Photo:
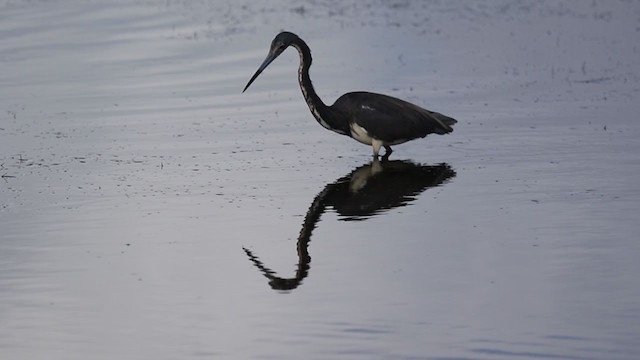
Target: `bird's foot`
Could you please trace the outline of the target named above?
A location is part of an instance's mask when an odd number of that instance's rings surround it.
[[[385,150],[385,154],[382,156],[381,155],[381,159],[382,161],[386,161],[388,160],[390,155],[391,155],[393,151],[389,145],[384,145]]]
[[[373,151],[374,149],[373,157],[376,161],[378,158],[382,161],[386,161],[389,157],[393,151],[389,145],[382,145],[381,142],[377,143],[374,142]],[[379,151],[381,147],[385,147],[385,154],[383,155],[379,155]]]

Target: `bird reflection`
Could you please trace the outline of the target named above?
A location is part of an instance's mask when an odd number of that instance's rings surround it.
[[[311,260],[308,250],[311,235],[322,214],[330,207],[334,209],[344,221],[364,220],[370,217],[381,214],[391,209],[408,205],[418,195],[429,188],[440,186],[446,183],[456,176],[456,172],[447,164],[431,165],[421,165],[406,161],[399,160],[389,161],[381,161],[374,159],[371,163],[358,167],[349,174],[329,184],[314,198],[304,219],[297,243],[298,263],[294,278],[284,278],[277,276],[275,272],[265,266],[253,252],[243,247],[243,249],[253,263],[269,281],[269,285],[276,290],[291,290],[297,288],[308,274]]]

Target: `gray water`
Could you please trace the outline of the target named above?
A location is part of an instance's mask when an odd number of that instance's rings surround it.
[[[640,123],[640,4],[636,1],[582,2],[493,1],[389,2],[199,2],[151,1],[0,1],[0,358],[14,359],[640,359],[640,225]],[[297,84],[298,54],[290,48],[264,72],[244,95],[240,91],[265,57],[271,40],[282,29],[294,31],[309,43],[315,59],[310,73],[319,94],[328,104],[347,91],[368,90],[396,96],[459,119],[453,133],[397,145],[389,163],[371,163],[371,148],[320,128],[307,109]]]

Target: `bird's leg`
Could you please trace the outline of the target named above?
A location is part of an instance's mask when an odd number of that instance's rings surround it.
[[[383,145],[382,141],[376,139],[372,139],[372,143],[374,157],[377,158],[379,155],[380,149]],[[386,145],[385,146],[386,148]]]
[[[385,149],[385,154],[379,158],[381,159],[379,160],[383,161],[383,162],[388,160],[389,158],[389,157],[393,151],[389,145],[383,144],[385,145],[383,145]]]
[[[393,151],[391,147],[390,146],[385,144],[384,146],[385,150],[385,153],[383,157],[382,156],[382,160],[388,160],[389,157]]]

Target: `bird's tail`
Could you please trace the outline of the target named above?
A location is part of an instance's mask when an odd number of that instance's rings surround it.
[[[441,134],[445,134],[449,133],[453,131],[452,126],[457,123],[457,120],[456,120],[452,118],[436,112],[431,112],[430,115],[443,125],[441,128],[442,132],[438,131],[435,133]]]

